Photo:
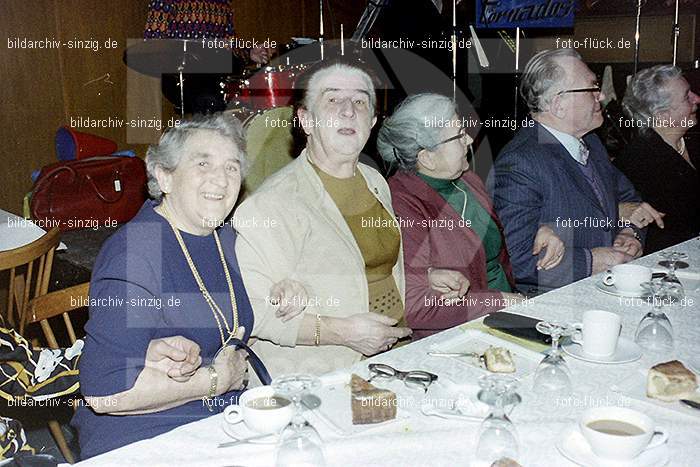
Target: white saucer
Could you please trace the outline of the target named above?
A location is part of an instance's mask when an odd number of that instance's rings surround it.
[[[583,348],[581,344],[575,343],[570,340],[566,340],[562,345],[563,351],[574,358],[593,363],[610,364],[618,364],[632,362],[638,360],[642,355],[642,349],[634,341],[620,336],[618,340],[616,351],[613,355],[606,357],[598,357],[589,355],[583,352]]]
[[[633,459],[628,461],[616,461],[604,459],[597,456],[592,452],[590,446],[581,433],[576,425],[566,430],[563,437],[558,440],[557,444],[557,448],[564,457],[577,464],[587,467],[661,467],[665,465],[669,462],[669,450],[666,443],[654,448],[643,451],[640,455]]]
[[[234,440],[240,440],[260,435],[258,433],[246,427],[244,421],[236,424],[231,424],[223,420],[221,425],[225,434]],[[276,444],[279,439],[279,434],[270,434],[269,436],[249,441],[250,444]]]
[[[622,291],[618,290],[615,285],[608,285],[604,284],[602,278],[601,278],[596,281],[595,286],[598,290],[608,294],[620,297],[635,298],[643,298],[648,294],[644,290],[640,290],[636,292],[630,292]]]

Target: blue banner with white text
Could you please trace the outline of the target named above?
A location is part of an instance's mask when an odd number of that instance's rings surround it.
[[[573,27],[576,1],[572,0],[477,0],[477,8],[476,27],[481,28],[497,28],[501,29],[508,28],[560,28]]]

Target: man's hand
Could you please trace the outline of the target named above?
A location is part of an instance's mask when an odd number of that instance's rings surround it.
[[[231,346],[227,346],[217,355],[213,364],[218,376],[217,388],[216,395],[220,395],[233,390],[242,389],[248,368],[247,360],[248,354],[243,350],[237,350]],[[241,326],[238,330],[234,337],[238,339],[242,339],[245,332],[245,328]]]
[[[595,274],[604,271],[616,265],[626,263],[634,259],[634,257],[612,247],[600,247],[591,249],[592,261],[592,274]]]
[[[308,295],[305,288],[300,282],[289,279],[285,279],[271,286],[270,295],[270,303],[274,306],[278,306],[275,316],[281,319],[282,322],[286,322],[300,314],[306,307],[308,303]]]
[[[622,220],[633,224],[638,228],[643,228],[653,222],[655,222],[659,228],[664,228],[663,218],[665,214],[658,211],[645,202],[640,203],[634,202],[623,202],[619,204],[619,215]]]
[[[431,288],[436,291],[441,293],[441,299],[450,299],[463,297],[469,289],[470,285],[470,281],[459,271],[447,269],[429,269],[428,276],[428,280]]]
[[[370,356],[389,349],[401,338],[408,336],[413,332],[410,328],[402,327],[395,327],[397,320],[373,312],[356,314],[342,319],[342,329],[336,330],[342,338],[342,344],[366,356]]]
[[[200,348],[198,344],[182,336],[172,336],[164,338],[152,340],[149,344],[146,354],[146,358],[145,365],[167,374],[172,379],[179,382],[184,382],[188,381],[201,365],[202,359],[200,355]]]
[[[560,239],[549,226],[544,225],[539,227],[534,242],[532,254],[537,256],[545,248],[545,255],[537,261],[537,270],[548,270],[557,266],[564,257],[565,249],[564,243]]]
[[[637,259],[642,253],[642,244],[635,238],[631,229],[623,229],[616,237],[613,244],[613,248],[618,251],[625,253]]]

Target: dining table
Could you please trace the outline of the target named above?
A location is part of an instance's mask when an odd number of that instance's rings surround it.
[[[438,333],[319,377],[320,385],[315,392],[321,400],[321,407],[304,411],[304,416],[321,435],[327,466],[477,466],[476,452],[481,422],[488,412],[474,398],[478,391],[478,379],[488,372],[473,359],[430,356],[428,352],[451,352],[469,350],[475,344],[504,346],[514,355],[520,403],[508,408],[510,419],[517,433],[519,452],[516,460],[523,466],[618,465],[667,465],[675,467],[700,465],[700,411],[676,402],[663,402],[646,397],[646,379],[650,366],[677,359],[697,374],[700,370],[700,238],[693,238],[663,251],[674,250],[688,255],[677,275],[684,287],[684,298],[663,307],[674,329],[674,349],[665,353],[644,352],[623,363],[602,363],[586,361],[565,353],[573,388],[571,394],[555,397],[533,391],[533,376],[547,346],[511,338],[487,328],[480,319]],[[222,414],[187,424],[153,438],[140,441],[80,462],[80,466],[120,465],[255,466],[274,466],[276,447],[274,439],[219,448],[219,444],[246,436],[243,428],[226,423]],[[599,459],[584,461],[571,455],[573,448],[585,451],[585,446],[571,447],[567,442],[583,442],[577,428],[580,417],[587,409],[607,406],[632,408],[647,415],[668,434],[668,441],[655,449],[654,453],[625,464],[606,463]],[[617,296],[604,289],[600,273],[511,306],[504,311],[562,323],[579,323],[585,310],[605,310],[618,314],[622,323],[620,341],[633,342],[637,325],[651,307],[649,300]],[[367,379],[369,363],[383,363],[400,370],[426,370],[439,376],[427,391],[395,381],[372,383],[397,393],[397,414],[394,420],[374,425],[352,425],[348,381],[353,373]],[[660,271],[661,251],[637,259],[633,262]],[[456,397],[464,400],[457,417],[442,418],[439,414],[454,412]]]

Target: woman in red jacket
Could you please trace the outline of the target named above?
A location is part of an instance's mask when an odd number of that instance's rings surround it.
[[[404,244],[404,257],[406,280],[406,318],[415,338],[423,337],[493,312],[520,301],[523,297],[514,292],[514,281],[501,225],[485,187],[479,176],[469,170],[467,155],[472,139],[466,132],[452,99],[436,94],[418,94],[407,98],[385,122],[379,132],[377,147],[383,159],[398,165],[399,171],[389,181],[393,206],[400,223]],[[563,256],[564,244],[548,226],[541,226],[533,246],[533,254],[540,254],[538,267],[548,269],[557,265]]]

